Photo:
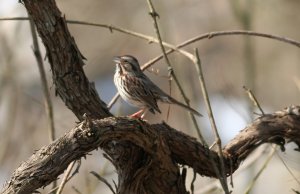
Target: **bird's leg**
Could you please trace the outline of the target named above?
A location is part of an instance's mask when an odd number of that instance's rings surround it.
[[[139,111],[131,115],[129,115],[129,117],[134,117],[134,118],[142,118],[143,115],[145,114],[142,114],[145,111],[145,109],[141,109],[141,110],[139,110]],[[142,114],[142,115],[141,114]]]
[[[148,111],[148,109],[145,109],[142,115],[141,114],[141,118],[142,120]]]

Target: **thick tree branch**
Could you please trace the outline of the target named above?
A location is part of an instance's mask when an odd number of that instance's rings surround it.
[[[78,49],[74,39],[70,34],[66,25],[65,19],[62,16],[56,5],[54,0],[41,0],[37,1],[31,0],[24,0],[23,2],[30,16],[33,20],[37,28],[37,30],[46,48],[48,59],[50,63],[53,76],[53,80],[56,87],[56,92],[61,98],[69,109],[71,109],[76,116],[81,119],[83,114],[86,114],[94,118],[102,118],[113,115],[108,110],[105,103],[100,99],[96,90],[95,91],[94,83],[90,83],[83,71],[83,57]]]
[[[82,56],[68,30],[65,21],[57,7],[54,0],[23,0],[24,5],[34,22],[41,38],[46,48],[47,54],[52,70],[54,83],[56,87],[56,91],[63,100],[68,108],[70,108],[81,121],[85,113],[90,118],[95,118],[100,119],[111,115],[107,108],[105,103],[100,100],[93,85],[88,80],[85,75],[82,67],[84,64],[82,60]],[[103,149],[111,159],[118,172],[119,178],[117,193],[149,193],[150,191],[154,193],[186,193],[184,182],[184,177],[180,175],[179,169],[177,165],[170,160],[162,162],[157,158],[155,160],[147,155],[144,150],[128,141],[121,140],[117,142],[110,142],[103,145]],[[79,153],[67,158],[63,157],[64,151],[58,153],[61,157],[59,163],[62,168],[54,172],[58,176],[70,161],[81,156],[85,153]],[[28,193],[26,189],[17,190],[17,193]],[[42,180],[44,184],[48,183],[43,179],[43,175],[38,177]],[[164,150],[159,150],[160,155],[164,155]],[[82,143],[92,143],[87,140]],[[18,184],[17,180],[10,182]],[[34,189],[36,185],[32,183]],[[138,167],[140,169],[137,174]],[[151,170],[151,174],[147,172]]]
[[[83,157],[89,152],[100,147],[108,152],[118,171],[127,171],[127,184],[131,183],[130,192],[139,193],[145,193],[154,187],[150,184],[155,184],[152,180],[160,180],[161,188],[166,188],[166,184],[170,184],[170,182],[174,184],[183,179],[178,179],[179,173],[172,163],[177,163],[186,165],[192,168],[199,174],[211,177],[217,177],[208,155],[210,151],[215,163],[220,164],[216,152],[208,150],[194,138],[184,134],[176,130],[165,124],[158,124],[150,125],[143,121],[128,118],[124,117],[120,118],[111,117],[103,119],[86,119],[68,132],[62,137],[51,144],[42,148],[35,153],[15,171],[11,179],[6,185],[3,193],[30,193],[37,189],[50,183],[67,168],[68,164]],[[260,145],[264,143],[275,143],[283,147],[286,139],[295,143],[300,147],[300,123],[299,106],[293,106],[283,111],[272,114],[267,114],[257,119],[243,130],[223,149],[227,177],[236,170],[241,162],[255,149]],[[130,142],[141,151],[135,156],[143,160],[137,165],[135,160],[131,158],[122,162],[118,161],[120,155],[126,155],[121,148],[115,149],[118,142]],[[134,169],[125,169],[123,165],[127,166],[131,162]],[[139,178],[139,181],[133,181]],[[171,193],[180,193],[175,191]],[[138,183],[138,185],[131,185]]]
[[[52,71],[57,94],[82,122],[51,144],[42,148],[35,153],[14,172],[10,180],[5,186],[2,193],[21,193],[28,194],[43,186],[47,185],[57,178],[67,167],[71,162],[85,156],[89,152],[100,147],[107,155],[116,168],[119,178],[117,193],[187,193],[185,186],[185,173],[181,173],[177,164],[183,164],[194,168],[196,172],[202,175],[212,177],[216,176],[211,164],[210,155],[219,167],[219,162],[216,152],[208,150],[194,138],[186,135],[164,124],[150,125],[143,121],[124,118],[105,117],[111,116],[104,103],[99,97],[92,83],[90,83],[84,73],[82,56],[68,30],[65,21],[57,7],[54,0],[22,0],[34,22],[45,46]],[[300,132],[299,107],[292,107],[276,114],[262,116],[244,130],[223,149],[226,175],[229,175],[237,169],[241,161],[245,159],[253,150],[263,143],[275,143],[283,146],[287,138],[300,146]]]

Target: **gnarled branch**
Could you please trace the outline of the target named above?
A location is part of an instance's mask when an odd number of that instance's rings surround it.
[[[200,143],[196,139],[174,129],[166,124],[155,124],[151,125],[143,121],[124,117],[110,117],[102,119],[91,119],[87,118],[60,138],[51,144],[42,148],[35,153],[15,171],[11,179],[6,185],[3,193],[30,193],[37,189],[50,183],[67,168],[68,164],[83,157],[89,152],[100,147],[108,153],[117,169],[120,178],[118,193],[149,193],[152,189],[159,189],[152,192],[154,193],[166,193],[170,190],[174,190],[170,193],[185,193],[184,178],[180,174],[177,164],[181,164],[186,165],[192,168],[198,173],[205,176],[216,177],[209,156],[209,152],[214,161],[219,164],[217,152],[208,150]],[[260,145],[264,143],[274,143],[284,146],[286,138],[300,146],[300,121],[299,106],[294,106],[277,113],[264,115],[257,119],[250,125],[241,131],[223,150],[225,162],[225,167],[227,176],[234,172],[242,161],[255,149]],[[127,142],[127,147],[118,146],[119,142]],[[131,153],[130,145],[134,147],[134,150],[140,150],[136,153]]]
[[[99,97],[92,83],[90,83],[84,73],[82,66],[84,65],[83,58],[68,30],[65,21],[57,7],[54,0],[22,0],[35,24],[46,49],[48,58],[50,62],[57,93],[67,105],[82,122],[51,144],[42,148],[35,153],[14,172],[11,178],[4,187],[2,193],[32,193],[37,189],[48,184],[57,178],[67,167],[73,161],[85,156],[89,152],[100,147],[104,150],[116,168],[119,178],[117,193],[187,193],[185,186],[185,173],[181,173],[178,164],[183,164],[194,168],[197,173],[205,176],[216,177],[209,155],[220,167],[217,155],[214,151],[208,150],[194,138],[180,132],[165,124],[157,124],[151,125],[143,121],[126,118],[108,117],[113,115],[107,109],[105,104]],[[283,146],[286,138],[300,146],[300,132],[299,107],[291,107],[283,111],[260,117],[238,134],[223,150],[226,174],[229,175],[237,169],[241,161],[245,159],[255,148],[264,143],[275,143]]]
[[[93,83],[90,83],[83,70],[83,57],[78,48],[66,25],[65,18],[61,16],[61,14],[56,5],[54,0],[43,0],[39,1],[29,0],[22,0],[30,16],[33,20],[36,26],[38,32],[46,48],[47,56],[50,63],[53,76],[53,81],[56,88],[56,92],[61,98],[69,109],[80,119],[86,114],[94,118],[102,118],[113,115],[108,110],[105,103],[100,99]]]

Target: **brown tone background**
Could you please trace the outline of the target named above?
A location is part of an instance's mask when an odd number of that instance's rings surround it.
[[[253,89],[264,110],[270,112],[292,104],[299,104],[299,65],[300,57],[298,48],[272,40],[257,37],[233,36],[224,36],[198,42],[185,48],[192,53],[195,47],[199,48],[212,105],[224,143],[230,139],[251,120],[251,104],[241,86],[245,85]],[[1,21],[0,26],[0,140],[0,179],[2,184],[17,166],[37,149],[48,143],[47,121],[43,103],[43,97],[37,65],[31,49],[32,39],[28,21]],[[187,1],[174,0],[170,1],[154,1],[155,6],[160,15],[160,27],[164,41],[177,44],[202,33],[216,31],[249,29],[255,31],[273,34],[299,40],[300,2],[296,0],[284,1],[252,1],[250,5],[245,1]],[[113,84],[114,65],[111,58],[115,55],[131,54],[137,57],[142,64],[161,53],[158,44],[149,44],[145,41],[117,32],[110,33],[108,29],[69,24],[69,28],[83,54],[87,59],[87,66],[84,67],[88,77],[95,82],[101,97],[108,103],[116,90]],[[146,1],[121,1],[57,1],[59,7],[68,19],[110,24],[146,34],[155,36]],[[74,192],[71,187],[74,186],[83,193],[94,193],[109,192],[105,185],[96,180],[89,172],[93,170],[104,174],[109,181],[116,178],[113,167],[103,159],[101,151],[95,151],[83,161],[79,174],[65,188],[64,193]],[[276,154],[260,178],[252,193],[292,193],[291,188],[300,189]],[[192,106],[201,112],[205,113],[202,97],[193,64],[178,54],[172,54],[171,61],[191,101]],[[57,136],[63,135],[65,130],[74,126],[75,117],[54,94],[49,69],[49,65],[45,62],[48,79],[54,107],[55,124]],[[171,106],[171,115],[168,120],[166,114],[168,106],[164,106],[163,114],[154,116],[149,114],[146,119],[153,123],[165,120],[174,127],[182,129],[191,124],[186,112],[176,107]],[[260,152],[260,156],[252,166],[235,177],[234,193],[241,193],[258,170],[270,151]],[[9,0],[1,0],[0,5],[0,17],[28,16],[23,6]],[[166,91],[168,91],[167,70],[164,61],[160,61],[153,67],[160,70],[158,75],[147,72],[147,74]],[[299,158],[290,151],[284,154],[279,154],[299,179]],[[121,115],[129,114],[136,110],[119,101],[113,109],[113,113]],[[206,113],[204,118],[198,120],[206,134],[206,138],[213,141]],[[196,193],[213,180],[198,176],[195,187]],[[172,95],[182,101],[181,97],[176,87],[172,87]],[[194,130],[184,131],[191,135],[197,136]],[[265,187],[268,183],[273,187]],[[251,50],[246,50],[248,44]],[[42,193],[48,193],[46,188]],[[189,184],[192,177],[188,177]],[[101,43],[96,41],[101,39]]]

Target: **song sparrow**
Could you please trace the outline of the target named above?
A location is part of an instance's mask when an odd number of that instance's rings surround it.
[[[154,114],[155,114],[155,111],[161,113],[156,101],[172,104],[176,104],[186,109],[192,113],[198,116],[202,116],[199,112],[179,102],[164,92],[157,86],[144,74],[140,68],[138,60],[134,57],[129,55],[125,55],[123,56],[118,56],[114,57],[114,62],[116,62],[116,71],[114,75],[114,82],[116,86],[121,97],[128,103],[143,109],[132,115],[132,116],[136,117],[143,113],[141,117],[142,118],[148,110]]]

